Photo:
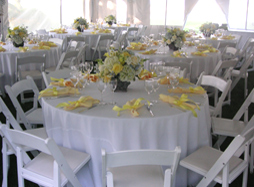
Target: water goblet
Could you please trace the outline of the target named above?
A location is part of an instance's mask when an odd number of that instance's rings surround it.
[[[147,79],[149,80],[145,80],[145,89],[148,94],[149,97],[150,95],[153,91],[153,79]]]
[[[153,92],[155,95],[156,98],[157,96],[156,92],[157,92],[160,86],[160,78],[156,77],[155,77],[151,80],[153,80]],[[152,103],[156,103],[159,101],[157,99],[153,99],[152,102]]]
[[[113,93],[112,97],[112,101],[111,104],[114,105],[117,103],[114,101],[114,93],[117,86],[117,79],[111,79],[109,83],[110,89]]]
[[[172,89],[175,89],[176,87],[179,83],[180,69],[180,67],[178,67],[174,66],[176,67],[172,67],[170,74],[170,83],[172,87]]]
[[[170,79],[170,74],[172,67],[168,66],[164,66],[163,69],[165,73],[166,74],[168,87],[169,87]]]
[[[156,63],[154,62],[152,62],[148,65],[150,65],[150,72],[152,73],[152,77],[154,77],[156,67]]]
[[[97,87],[101,94],[101,99],[99,105],[106,105],[106,104],[103,100],[103,94],[107,87],[107,84],[102,80],[104,79],[100,79],[96,82],[97,86]]]

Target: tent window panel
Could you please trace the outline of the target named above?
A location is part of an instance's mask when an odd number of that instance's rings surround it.
[[[83,10],[83,0],[71,0],[73,1],[67,0],[62,0],[62,24],[64,25],[71,26],[73,24],[74,20],[75,19],[79,17],[83,17],[84,19]],[[88,22],[90,21],[88,20],[87,20]]]
[[[247,1],[249,0],[240,0],[242,1],[236,0],[230,0],[229,7],[228,23],[230,28],[233,29],[245,29],[246,22],[247,6]]]
[[[9,26],[12,28],[16,26],[21,25],[28,26],[28,30],[29,32],[34,31],[38,29],[49,29],[53,28],[60,27],[60,1],[44,0],[43,1],[39,0],[9,0],[8,3],[8,10],[9,22],[10,22]]]
[[[127,5],[125,0],[116,0],[116,17],[117,23],[126,23],[127,17]]]
[[[166,0],[150,0],[150,25],[165,25],[165,14]]]
[[[248,9],[247,25],[247,29],[250,30],[254,30],[254,10],[253,12],[254,8],[254,0],[249,0]]]

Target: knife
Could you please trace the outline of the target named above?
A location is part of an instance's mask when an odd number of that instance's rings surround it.
[[[154,115],[149,105],[146,105],[147,110],[150,112],[151,116],[155,116]]]

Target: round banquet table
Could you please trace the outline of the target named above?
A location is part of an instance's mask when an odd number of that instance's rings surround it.
[[[137,111],[141,114],[137,117],[132,117],[129,111],[122,111],[118,117],[116,112],[112,110],[113,105],[98,105],[88,110],[82,111],[82,108],[76,109],[72,111],[66,111],[61,108],[55,108],[58,103],[77,100],[78,96],[59,98],[42,98],[42,106],[44,117],[44,122],[48,135],[55,140],[57,144],[77,150],[86,152],[91,155],[91,159],[89,163],[89,169],[94,181],[89,181],[85,174],[85,170],[77,174],[80,181],[90,187],[92,186],[101,187],[102,183],[101,162],[101,149],[104,148],[107,152],[135,149],[161,149],[172,150],[177,146],[181,146],[181,159],[182,159],[200,147],[206,145],[211,145],[209,104],[207,95],[198,95],[192,94],[187,97],[193,100],[200,103],[200,110],[196,110],[198,117],[194,117],[191,111],[183,111],[173,107],[166,103],[160,101],[152,106],[154,116],[153,118],[144,106]],[[167,94],[167,86],[162,84],[157,92],[150,96],[145,92],[143,81],[135,81],[130,84],[127,92],[115,92],[114,94],[107,88],[103,96],[103,100],[107,102],[116,101],[118,106],[123,106],[126,102],[135,98],[156,99],[160,93]],[[200,176],[184,168],[179,165],[176,176],[176,187],[185,187],[190,184],[195,185],[201,179]],[[90,83],[80,95],[91,96],[100,100],[100,93],[97,88],[95,83]],[[188,87],[191,85],[185,85],[181,84],[179,86]]]
[[[192,67],[191,71],[190,80],[191,82],[196,83],[197,80],[199,76],[203,71],[207,74],[211,74],[217,64],[221,58],[221,54],[220,52],[214,53],[207,53],[207,57],[199,56],[194,56],[190,53],[196,51],[196,47],[187,47],[181,50],[182,51],[186,52],[186,57],[173,57],[173,51],[169,50],[168,46],[160,48],[156,46],[149,48],[146,49],[149,50],[152,48],[157,50],[156,54],[146,55],[140,53],[145,51],[136,51],[132,50],[132,52],[136,55],[144,59],[147,59],[144,64],[144,68],[148,70],[149,70],[149,63],[152,62],[164,61],[165,62],[188,61],[188,62],[192,61]],[[166,53],[161,53],[164,52]]]
[[[61,50],[60,46],[56,47],[51,47],[50,50],[35,50],[31,48],[35,45],[33,44],[25,44],[25,46],[29,47],[29,50],[25,52],[18,52],[19,48],[12,47],[12,44],[2,46],[7,50],[4,52],[0,52],[0,72],[4,72],[4,85],[13,85],[15,82],[15,65],[16,57],[38,56],[46,55],[46,59],[45,68],[46,68],[57,65],[61,55]],[[29,69],[37,68],[40,69],[40,67],[34,67],[33,65],[29,65]]]
[[[86,60],[92,60],[92,52],[91,48],[95,46],[99,35],[111,35],[114,33],[100,33],[96,32],[96,34],[92,34],[91,32],[95,31],[92,29],[87,29],[80,33],[78,36],[83,37],[85,37],[85,43],[89,45],[88,46],[86,49]],[[56,38],[65,39],[67,37],[72,36],[76,36],[76,34],[74,34],[78,32],[79,31],[72,29],[68,29],[66,33],[59,34],[55,32],[49,32],[49,35],[52,37]],[[106,42],[101,42],[101,45],[106,45]],[[99,56],[95,56],[96,59]],[[67,45],[67,43],[65,43],[63,44]],[[68,46],[65,46],[65,47],[66,48]]]

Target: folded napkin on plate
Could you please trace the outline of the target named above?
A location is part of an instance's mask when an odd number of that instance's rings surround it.
[[[139,42],[138,43],[132,42],[131,41],[130,46],[127,47],[127,49],[132,50],[146,50],[147,46],[147,44],[143,44]]]
[[[166,102],[177,107],[179,107],[184,110],[188,110],[192,111],[193,114],[196,118],[197,116],[197,114],[195,110],[196,108],[200,110],[199,106],[193,101],[187,98],[189,97],[185,94],[182,94],[180,98],[177,96],[172,96],[161,94],[160,93],[159,98],[164,102]]]
[[[222,39],[228,40],[232,40],[236,37],[235,36],[229,35],[225,35],[220,38]]]
[[[140,102],[143,100],[146,100],[143,98],[137,98],[139,99],[134,99],[130,101],[126,102],[126,104],[121,108],[115,105],[113,108],[113,110],[118,112],[118,114],[116,115],[120,116],[120,111],[129,110],[130,110],[132,115],[135,117],[139,116],[139,112],[138,114],[137,109],[141,108],[144,104]],[[150,105],[150,103],[151,102],[147,101],[148,105]]]
[[[0,47],[0,52],[5,52],[7,50],[1,46]]]
[[[153,77],[152,73],[145,69],[144,68],[138,76],[139,79],[142,80],[147,80]],[[156,76],[156,74],[153,75]]]
[[[32,49],[39,50],[50,50],[50,47],[48,46],[33,46]]]
[[[30,44],[35,44],[38,43],[34,40],[31,40],[27,43]]]
[[[4,42],[0,42],[0,45],[6,45],[6,43]]]
[[[99,28],[98,33],[111,33],[111,30],[107,29],[100,29]]]
[[[186,84],[193,84],[191,83],[190,83],[188,78],[186,78],[180,77],[179,79],[179,83]],[[159,83],[162,84],[170,84],[170,80],[166,78],[168,77],[166,76],[163,78],[161,78]]]
[[[75,35],[77,36],[81,34],[81,32],[76,32]]]
[[[191,38],[192,37],[192,33],[186,33],[185,36],[187,38]]]
[[[41,42],[37,45],[42,46],[46,46],[53,47],[57,47],[57,43],[56,45],[55,43],[50,41],[47,42],[43,41],[45,42]]]
[[[71,95],[80,94],[78,90],[79,89],[68,87],[58,90],[56,89],[58,88],[54,87],[52,88],[48,88],[44,90],[41,91],[39,95],[39,100],[42,97],[49,97],[62,96],[66,96]]]
[[[91,74],[87,75],[87,74],[83,77],[86,79],[90,80],[92,82],[97,82],[99,80],[99,76],[96,74]],[[89,76],[89,77],[88,78],[88,76]]]
[[[67,33],[65,29],[63,28],[58,28],[60,29],[56,29],[49,31],[52,32],[57,32],[55,33],[60,34]]]
[[[25,52],[29,50],[29,47],[19,47],[19,50],[17,51],[21,52]]]
[[[152,44],[156,46],[159,45],[159,41],[152,41]]]
[[[195,46],[195,43],[191,41],[185,41],[184,44],[188,46]]]
[[[172,55],[172,57],[180,57],[178,58],[186,57],[186,53],[182,51],[174,51]]]
[[[168,92],[171,93],[185,93],[200,94],[204,94],[206,93],[206,89],[205,91],[201,86],[200,86],[193,88],[194,87],[184,88],[178,87],[174,89],[168,89]]]
[[[140,52],[141,54],[148,55],[155,54],[157,50],[158,49],[151,49],[149,50],[144,52]]]
[[[98,104],[100,101],[97,99],[95,99],[90,96],[82,96],[76,101],[68,101],[68,103],[66,102],[60,103],[55,107],[63,108],[65,110],[73,110],[79,107],[83,107],[90,108],[95,104]]]
[[[218,38],[217,37],[213,37],[210,39],[214,40],[218,40]]]
[[[97,32],[95,31],[93,31],[89,33],[93,34],[97,34]]]
[[[206,51],[195,51],[197,52],[192,52],[191,55],[196,56],[201,56],[206,57],[207,56],[206,52],[207,53],[207,51],[205,52]],[[208,52],[209,52],[210,51],[208,51]]]

